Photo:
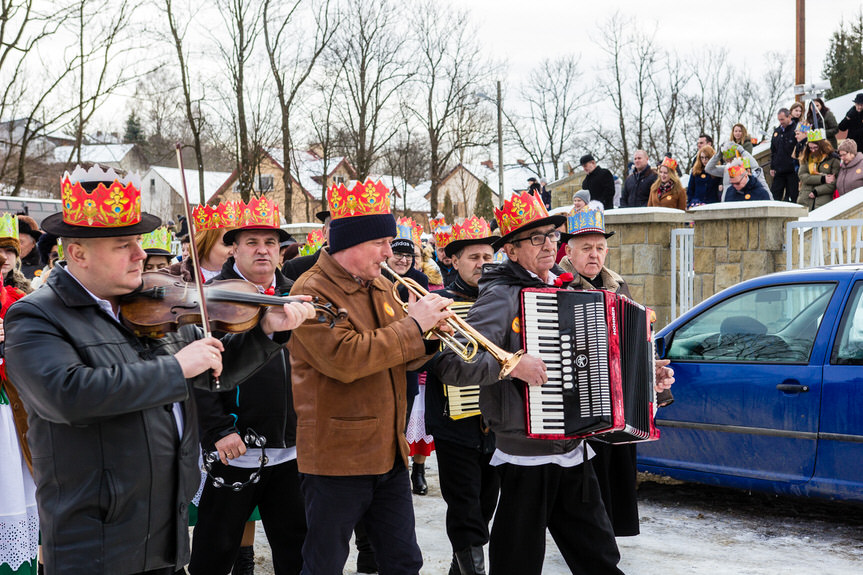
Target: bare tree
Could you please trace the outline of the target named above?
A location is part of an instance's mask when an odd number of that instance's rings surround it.
[[[720,48],[707,48],[705,53],[694,59],[688,65],[695,92],[690,98],[687,112],[698,127],[699,132],[711,134],[715,141],[719,141],[731,107],[732,94],[729,88],[732,82],[733,72],[730,65],[727,50]]]
[[[371,171],[382,149],[398,130],[397,114],[390,107],[397,93],[413,74],[407,62],[407,36],[395,23],[399,16],[397,5],[390,0],[371,2],[364,0],[347,0],[338,31],[328,54],[344,68],[344,82],[338,87],[341,104],[338,109],[350,139],[349,155],[360,179],[365,179]]]
[[[792,79],[789,58],[785,53],[769,52],[764,55],[764,59],[768,64],[766,73],[756,82],[750,81],[757,96],[753,101],[748,113],[750,119],[751,133],[762,139],[767,137],[775,120],[777,112],[788,93],[788,88],[792,83]]]
[[[281,122],[280,127],[282,153],[283,179],[285,194],[283,213],[287,223],[292,223],[293,190],[291,172],[291,152],[292,148],[291,117],[296,100],[301,88],[309,77],[316,63],[336,30],[336,23],[333,19],[329,0],[318,7],[315,16],[315,30],[311,45],[306,47],[293,43],[287,44],[289,27],[293,20],[296,10],[303,4],[303,0],[297,0],[286,5],[275,3],[275,10],[271,12],[274,3],[270,0],[263,0],[263,29],[266,51],[275,85]],[[298,38],[303,34],[293,34]]]
[[[594,131],[598,144],[606,149],[608,154],[612,156],[620,174],[624,173],[626,164],[631,156],[631,147],[626,118],[628,114],[627,102],[629,98],[629,91],[627,83],[627,53],[631,44],[627,29],[631,22],[616,11],[601,27],[595,41],[606,55],[605,73],[599,85],[599,91],[610,100],[617,122],[616,129],[607,131],[597,126]]]
[[[582,83],[583,75],[577,56],[570,55],[554,59],[546,59],[531,72],[528,83],[521,90],[529,111],[527,116],[510,124],[517,144],[530,158],[536,174],[545,177],[560,178],[564,158],[573,153],[578,115],[586,103],[586,86]],[[546,173],[545,161],[552,163],[552,173]]]
[[[675,54],[665,54],[657,58],[658,65],[654,71],[648,78],[653,100],[656,104],[655,113],[658,121],[654,124],[649,125],[647,130],[649,143],[648,150],[651,157],[660,158],[669,152],[676,158],[688,153],[685,138],[682,144],[678,141],[682,121],[685,91],[688,81],[688,74],[680,58]]]
[[[344,81],[344,67],[342,63],[338,63],[334,66],[329,66],[315,83],[314,88],[315,100],[307,112],[321,159],[322,169],[321,177],[320,204],[321,210],[327,210],[327,197],[326,199],[328,169],[331,158],[333,157],[338,128],[335,123],[337,113],[336,108],[338,104],[338,91],[340,83]]]

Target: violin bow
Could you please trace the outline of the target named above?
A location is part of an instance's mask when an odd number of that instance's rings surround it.
[[[190,248],[189,249],[195,286],[198,297],[204,337],[211,337],[212,335],[210,327],[202,276],[201,269],[199,261],[189,197],[185,176],[182,154],[182,143],[178,142],[176,146],[177,161],[180,172],[180,177],[183,194],[185,215],[187,224]],[[217,391],[221,389],[220,381],[218,377],[214,377],[214,384]]]

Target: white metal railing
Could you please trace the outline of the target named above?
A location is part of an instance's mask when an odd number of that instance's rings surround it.
[[[694,228],[680,228],[671,230],[671,320],[675,319],[693,307],[694,278]]]
[[[861,263],[861,255],[863,255],[863,218],[853,220],[821,221],[799,221],[789,222],[786,226],[786,237],[785,246],[787,270],[795,269],[794,251],[796,246],[796,268],[801,269],[809,267],[853,263]],[[796,242],[794,237],[796,230]]]

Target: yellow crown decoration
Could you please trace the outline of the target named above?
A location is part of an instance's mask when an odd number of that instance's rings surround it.
[[[729,178],[735,178],[740,177],[746,174],[746,169],[747,170],[746,166],[742,164],[737,164],[729,165],[727,169],[728,171]]]
[[[527,191],[514,195],[509,199],[504,201],[503,209],[495,208],[494,212],[502,237],[532,222],[548,217],[549,215],[545,206],[540,199]]]
[[[488,223],[483,217],[472,216],[465,220],[461,225],[457,224],[453,224],[452,241],[465,240],[476,240],[488,238],[493,234]]]
[[[239,211],[236,201],[224,201],[215,206],[205,204],[196,206],[193,210],[192,215],[195,232],[200,232],[206,230],[237,227]]]
[[[159,227],[153,231],[142,235],[142,249],[158,249],[171,252],[172,233],[165,227]]]
[[[821,128],[816,129],[810,129],[807,133],[807,142],[815,142],[827,139],[826,138],[826,131]]]
[[[445,221],[445,217],[441,215],[441,216],[437,218],[433,218],[429,220],[430,230],[433,235],[440,227],[448,227]]]
[[[263,197],[251,199],[247,204],[241,201],[237,204],[238,217],[237,222],[237,228],[257,228],[261,227],[278,229],[280,226],[280,219],[278,207],[275,203],[268,199]]]
[[[371,215],[381,215],[390,213],[389,191],[380,180],[375,182],[368,178],[365,182],[357,182],[350,191],[344,184],[332,185],[328,191],[327,197],[332,219]]]
[[[140,187],[135,176],[121,178],[111,167],[104,171],[98,164],[94,164],[88,171],[79,166],[71,173],[66,172],[61,180],[61,193],[63,220],[67,225],[102,228],[123,227],[138,224],[141,220],[141,202]],[[87,191],[83,184],[97,182],[93,190]],[[111,182],[107,187],[105,182]]]
[[[453,233],[453,226],[443,225],[438,225],[438,227],[434,229],[433,233],[435,240],[435,248],[444,248],[455,239]],[[439,221],[443,221],[442,217]]]
[[[10,238],[19,239],[18,221],[17,216],[10,213],[3,213],[0,217],[0,237],[5,238]]]
[[[312,255],[318,251],[322,246],[324,242],[324,238],[322,229],[316,229],[309,233],[307,236],[305,244],[299,248],[299,255],[304,256]]]
[[[396,239],[405,239],[413,242],[415,246],[421,245],[422,226],[409,217],[400,217],[397,221],[396,226],[397,234]]]
[[[576,235],[592,233],[597,233],[606,234],[603,212],[598,210],[584,211],[576,211],[574,210],[567,215],[566,230],[569,235]]]

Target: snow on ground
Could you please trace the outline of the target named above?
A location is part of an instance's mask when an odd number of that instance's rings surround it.
[[[785,498],[669,481],[655,482],[650,478],[639,487],[641,532],[638,537],[617,539],[622,557],[620,568],[629,575],[773,575],[779,573],[817,573],[821,575],[847,575],[863,573],[863,507],[815,500]],[[433,455],[426,463],[429,494],[423,497],[414,496],[418,540],[424,556],[423,575],[446,575],[452,557],[444,526],[445,505],[440,495],[436,463]],[[263,527],[258,523],[256,546],[257,575],[273,575],[272,567]],[[549,536],[543,574],[562,575],[570,572]],[[345,568],[345,575],[355,575],[356,553],[354,548]]]

